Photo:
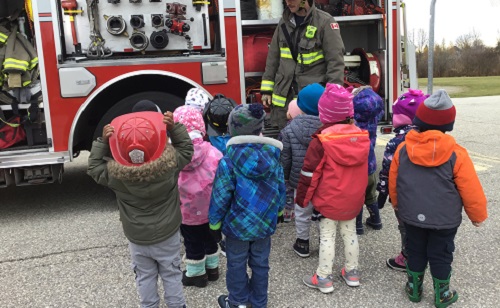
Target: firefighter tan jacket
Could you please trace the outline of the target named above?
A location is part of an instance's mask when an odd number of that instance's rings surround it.
[[[29,85],[32,81],[34,79],[38,77],[37,70],[38,59],[37,54],[31,43],[22,35],[17,32],[17,26],[15,25],[9,30],[4,26],[0,26],[0,86],[4,86],[5,89],[8,84],[8,79],[14,76],[21,76],[21,83],[12,87],[24,87]]]
[[[286,98],[294,79],[297,83],[298,89],[295,89],[296,93],[309,84],[316,83],[324,84],[328,82],[342,85],[344,77],[344,45],[340,33],[339,25],[332,16],[325,12],[317,9],[313,4],[306,16],[304,21],[300,26],[295,25],[294,16],[287,7],[277,26],[269,48],[265,72],[262,79],[261,94],[272,94],[272,104],[281,108],[286,105]],[[294,46],[289,46],[281,24],[285,24]],[[297,62],[293,59],[291,47],[297,51]]]

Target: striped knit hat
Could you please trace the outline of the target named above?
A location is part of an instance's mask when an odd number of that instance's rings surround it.
[[[456,110],[449,96],[445,90],[438,90],[424,101],[418,108],[414,119],[413,120],[413,124],[419,127],[420,131],[433,130],[438,130],[444,132],[453,130],[454,123],[456,115]]]
[[[353,118],[354,114],[353,101],[353,95],[349,92],[343,87],[337,84],[328,83],[324,92],[320,98],[318,104],[319,116],[320,120],[323,124],[340,122],[349,119]]]

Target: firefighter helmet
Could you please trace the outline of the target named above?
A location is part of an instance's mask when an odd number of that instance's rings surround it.
[[[164,150],[167,141],[166,126],[163,122],[163,115],[157,112],[145,111],[122,115],[114,119],[110,124],[115,128],[115,132],[109,139],[110,146],[113,157],[119,164],[127,166],[137,166],[155,160],[160,157]]]
[[[223,135],[227,133],[227,123],[230,112],[234,109],[237,105],[233,99],[227,98],[221,94],[216,94],[213,99],[205,106],[204,115],[207,124],[207,134],[210,136],[218,136]]]

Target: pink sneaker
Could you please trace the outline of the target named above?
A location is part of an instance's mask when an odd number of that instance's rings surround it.
[[[393,258],[387,259],[386,263],[388,267],[394,270],[400,271],[402,272],[406,272],[406,258],[401,252],[399,255]]]

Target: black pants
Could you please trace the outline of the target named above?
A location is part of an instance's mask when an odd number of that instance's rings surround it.
[[[201,260],[207,255],[216,253],[218,249],[218,245],[212,236],[209,229],[209,223],[199,225],[187,225],[181,224],[180,230],[184,240],[185,249],[186,253],[186,259],[193,260]]]
[[[408,254],[407,263],[410,270],[416,272],[423,272],[428,262],[429,263],[432,276],[438,279],[444,280],[448,278],[451,272],[451,264],[453,260],[453,253],[455,248],[454,241],[458,228],[446,229],[439,230],[422,228],[410,225],[405,223],[407,241],[406,248]]]

